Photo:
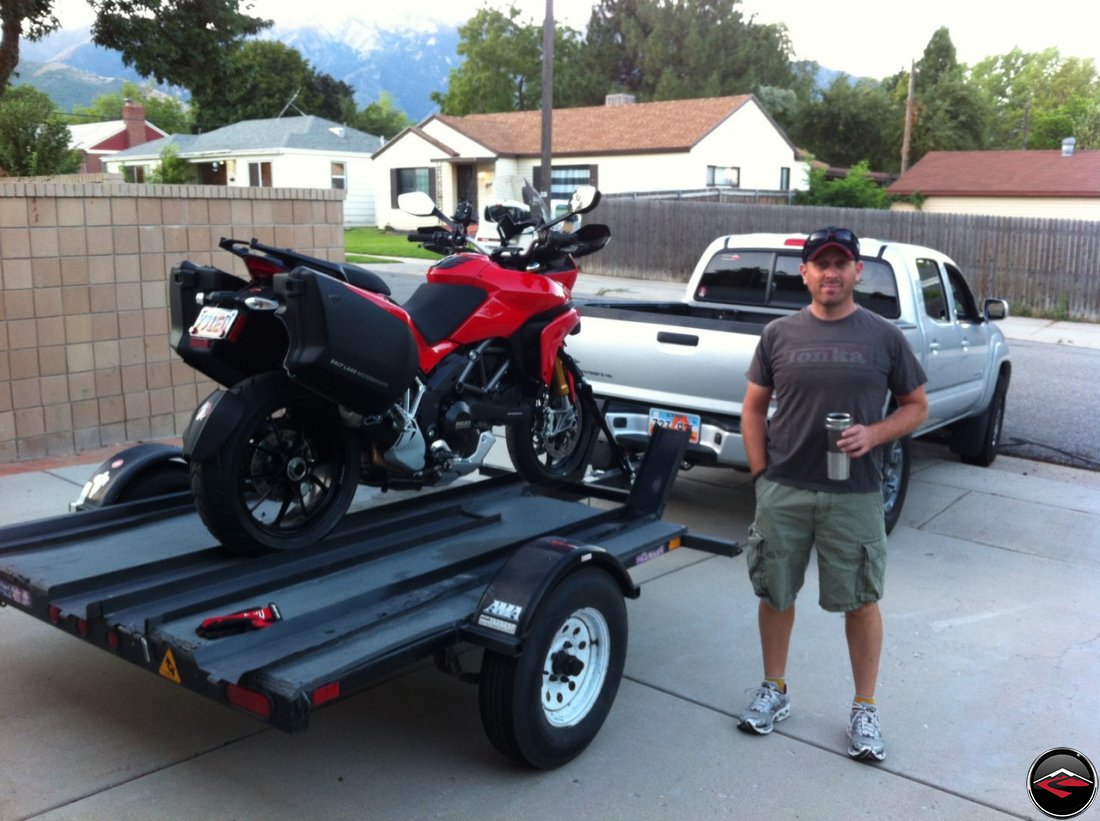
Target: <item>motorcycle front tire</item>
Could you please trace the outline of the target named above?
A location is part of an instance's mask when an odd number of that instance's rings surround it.
[[[208,459],[191,461],[190,476],[196,507],[204,524],[229,552],[243,556],[256,556],[266,552],[298,549],[319,542],[337,525],[348,509],[358,485],[361,444],[359,437],[342,423],[336,405],[308,391],[280,372],[249,377],[231,389],[245,405],[244,413],[225,443]]]

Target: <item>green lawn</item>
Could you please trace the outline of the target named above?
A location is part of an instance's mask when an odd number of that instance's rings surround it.
[[[378,228],[362,227],[345,230],[345,251],[348,262],[374,264],[387,262],[391,257],[408,257],[430,259],[439,259],[440,255],[423,249],[418,245],[407,240],[407,232],[387,231]]]

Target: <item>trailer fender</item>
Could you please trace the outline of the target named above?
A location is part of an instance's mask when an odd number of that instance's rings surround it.
[[[226,441],[244,414],[245,406],[242,400],[235,394],[219,389],[209,395],[197,408],[183,434],[183,457],[189,460],[203,460],[211,458]]]
[[[164,469],[177,466],[182,474],[185,470],[182,461],[182,451],[178,446],[162,443],[143,443],[122,450],[99,465],[85,483],[77,500],[69,504],[72,511],[83,511],[119,503],[136,482],[143,481]],[[157,484],[166,488],[165,492],[176,489],[177,482]]]
[[[460,631],[462,638],[471,643],[505,655],[517,656],[522,652],[524,640],[532,629],[540,603],[557,584],[571,573],[583,567],[598,567],[607,572],[618,585],[624,597],[637,598],[641,592],[620,560],[602,548],[590,544],[576,543],[551,536],[537,539],[525,544],[509,557],[488,586],[470,620]]]

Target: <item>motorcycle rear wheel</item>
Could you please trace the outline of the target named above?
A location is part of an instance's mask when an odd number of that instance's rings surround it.
[[[333,529],[346,512],[357,489],[361,444],[359,438],[342,423],[335,405],[301,388],[282,373],[268,373],[243,380],[231,390],[245,403],[246,410],[225,444],[210,458],[191,462],[191,485],[199,515],[212,534],[233,554],[252,557],[268,551],[297,549],[320,541]]]
[[[535,401],[533,408],[524,421],[508,428],[506,434],[508,453],[518,473],[528,482],[539,484],[578,481],[583,477],[596,441],[598,422],[583,404],[576,392],[562,396],[555,396],[545,389]]]

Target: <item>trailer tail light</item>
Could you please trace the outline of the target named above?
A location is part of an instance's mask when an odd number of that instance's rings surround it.
[[[315,689],[311,696],[312,706],[317,707],[334,700],[340,696],[341,692],[341,686],[339,682],[331,682]]]
[[[113,629],[107,632],[106,639],[107,645],[110,650],[114,652],[118,651],[121,643],[120,636],[117,630]]]
[[[57,625],[61,619],[61,610],[56,606],[50,606],[48,610],[48,618],[51,623]]]
[[[264,718],[271,718],[273,708],[270,698],[265,695],[230,683],[226,688],[227,700],[233,705]]]

